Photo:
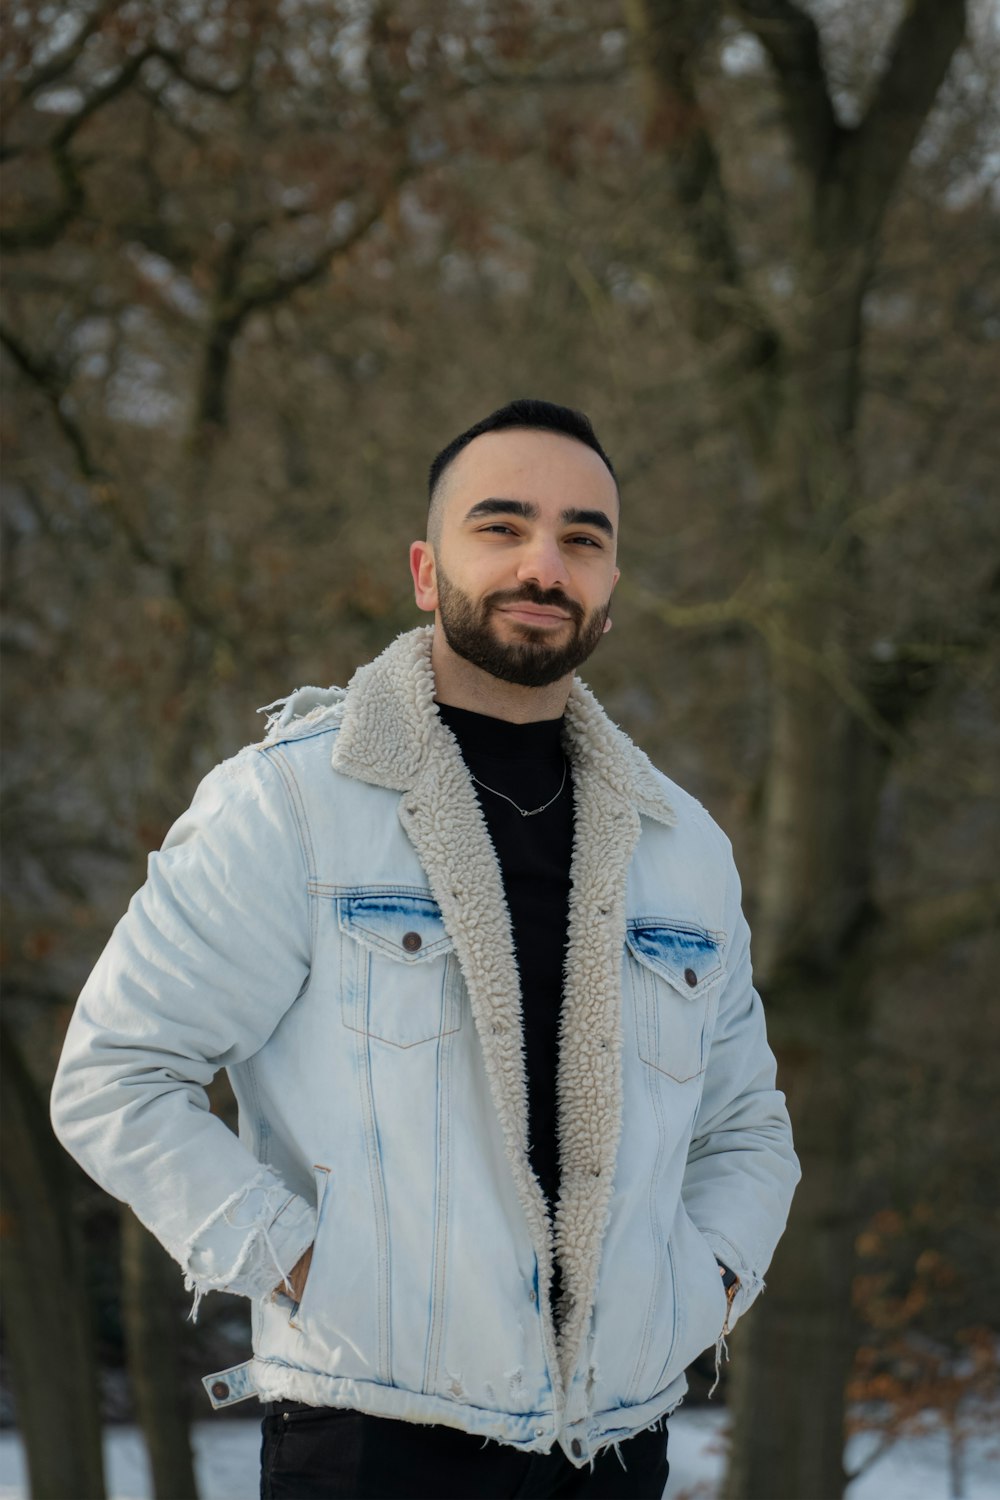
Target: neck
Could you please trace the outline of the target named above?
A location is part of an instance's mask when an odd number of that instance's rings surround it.
[[[502,681],[459,656],[451,649],[439,624],[435,628],[431,656],[437,700],[444,704],[516,723],[526,723],[559,718],[563,715],[572,683],[572,674],[544,687],[530,688]]]

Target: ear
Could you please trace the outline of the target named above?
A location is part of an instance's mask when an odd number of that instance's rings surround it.
[[[438,604],[438,598],[436,578],[436,562],[432,545],[425,540],[411,542],[409,558],[411,574],[413,579],[416,604],[422,610],[434,613]]]
[[[612,595],[621,575],[620,570],[616,566],[614,573],[612,584]],[[604,624],[602,633],[606,634],[612,627],[612,621],[609,615],[606,619]]]

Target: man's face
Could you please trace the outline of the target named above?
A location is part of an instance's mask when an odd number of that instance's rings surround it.
[[[615,564],[619,500],[614,481],[598,454],[573,438],[529,429],[514,429],[479,436],[460,453],[445,474],[434,527],[437,543],[415,543],[411,557],[419,605],[436,610],[438,622],[452,651],[496,678],[528,687],[542,687],[569,675],[590,655],[604,631],[612,591],[619,575]]]

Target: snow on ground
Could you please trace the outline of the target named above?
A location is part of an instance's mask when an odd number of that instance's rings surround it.
[[[259,1493],[260,1420],[208,1421],[195,1422],[192,1431],[200,1500],[255,1500]],[[153,1494],[143,1440],[137,1428],[123,1425],[104,1428],[105,1469],[108,1500],[152,1500]],[[0,1433],[0,1500],[28,1500],[29,1493],[22,1446],[18,1433],[9,1429]],[[67,1496],[65,1500],[86,1500],[86,1496]]]
[[[699,1407],[679,1410],[670,1420],[668,1452],[671,1466],[665,1500],[717,1500],[725,1466],[727,1420],[725,1412]],[[952,1500],[948,1472],[948,1445],[943,1433],[902,1439],[846,1490],[846,1500]],[[969,1444],[966,1460],[964,1500],[996,1500],[1000,1492],[1000,1434],[991,1443],[981,1438]],[[844,1461],[848,1472],[858,1467],[875,1445],[872,1436],[860,1436],[849,1440]],[[812,1500],[805,1496],[783,1496],[767,1500]]]
[[[192,1429],[201,1500],[254,1500],[258,1493],[259,1420],[253,1419],[199,1421]],[[725,1462],[725,1412],[692,1407],[675,1413],[669,1424],[670,1479],[664,1500],[716,1500]],[[950,1500],[945,1437],[936,1435],[903,1440],[848,1489],[847,1500]],[[109,1500],[151,1500],[152,1494],[143,1444],[137,1428],[122,1426],[105,1430],[105,1456]],[[979,1440],[969,1445],[964,1500],[997,1500],[1000,1442]],[[9,1429],[0,1433],[0,1500],[27,1500],[28,1494],[22,1448],[18,1434]],[[857,1465],[867,1452],[872,1439],[857,1438],[848,1445],[847,1466]],[[772,1500],[811,1500],[805,1496],[768,1498]],[[66,1500],[86,1500],[81,1495]]]

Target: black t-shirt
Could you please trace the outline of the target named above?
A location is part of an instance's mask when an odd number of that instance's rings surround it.
[[[514,946],[521,980],[525,1055],[529,1108],[529,1152],[531,1163],[551,1207],[555,1206],[559,1182],[556,1081],[558,1062],[558,1040],[567,931],[573,827],[572,777],[562,746],[563,719],[517,724],[446,705],[438,705],[441,718],[455,736],[474,783],[500,867],[512,924]],[[516,809],[538,809],[552,799],[550,806],[527,818]]]

